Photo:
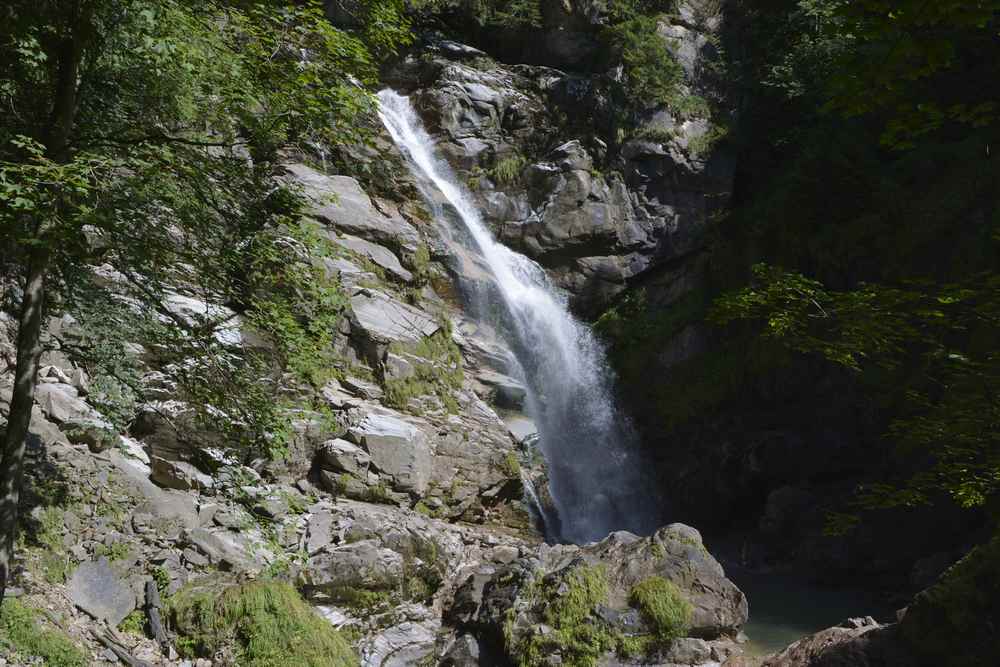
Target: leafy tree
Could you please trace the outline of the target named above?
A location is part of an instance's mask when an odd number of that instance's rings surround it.
[[[737,54],[733,65],[748,93],[742,117],[742,166],[734,213],[722,224],[740,263],[748,254],[757,262],[749,285],[720,297],[711,319],[720,324],[745,323],[728,334],[755,337],[853,371],[858,389],[881,403],[877,421],[887,424],[882,444],[892,456],[894,476],[864,485],[856,497],[855,509],[916,506],[949,498],[963,508],[982,507],[997,497],[1000,475],[1000,437],[997,432],[998,379],[996,331],[998,306],[998,175],[991,149],[1000,130],[994,82],[998,73],[1000,2],[900,2],[824,0],[773,0],[738,4],[737,13],[746,16],[739,41],[756,45]]]
[[[305,300],[329,314],[339,307],[328,293],[308,293],[311,274],[295,240],[301,196],[274,178],[286,147],[339,146],[366,141],[373,101],[363,86],[376,78],[378,59],[408,39],[398,3],[366,3],[366,10],[379,19],[355,34],[330,26],[318,4],[273,0],[32,0],[13,0],[0,9],[0,100],[7,111],[0,126],[0,222],[5,253],[22,267],[15,381],[0,466],[0,587],[5,585],[10,571],[25,446],[41,349],[40,336],[45,307],[83,302],[96,281],[92,266],[104,262],[114,267],[112,299],[123,299],[143,321],[158,326],[160,350],[177,358],[188,354],[215,368],[217,376],[234,377],[233,368],[250,372],[249,387],[259,386],[253,358],[235,349],[219,353],[217,329],[224,324],[210,313],[195,323],[181,318],[166,305],[166,296],[179,286],[249,312],[251,320],[277,315],[258,295],[281,283],[302,305]],[[317,344],[319,333],[307,323],[317,312],[297,311],[296,345]],[[297,350],[285,354],[279,366],[297,371]],[[285,274],[273,274],[276,252],[285,253]],[[269,330],[280,348],[284,330]],[[218,365],[228,357],[233,369]]]

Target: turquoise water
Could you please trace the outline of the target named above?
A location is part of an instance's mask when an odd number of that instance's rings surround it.
[[[790,575],[752,572],[731,566],[726,566],[726,573],[747,596],[750,606],[749,621],[744,630],[749,639],[746,649],[750,655],[762,655],[777,651],[806,635],[837,624],[850,617],[872,616],[881,621],[891,620],[894,611],[870,594],[859,591],[820,588]]]

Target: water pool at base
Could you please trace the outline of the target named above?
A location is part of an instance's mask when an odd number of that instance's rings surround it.
[[[792,575],[754,572],[731,565],[725,567],[727,574],[747,596],[750,604],[750,618],[743,630],[750,640],[745,648],[749,655],[763,655],[777,651],[805,636],[838,624],[850,617],[872,616],[883,623],[894,619],[894,609],[873,595],[862,591],[823,588]]]

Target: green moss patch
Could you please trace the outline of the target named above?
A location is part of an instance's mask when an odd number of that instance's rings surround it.
[[[412,365],[414,372],[410,377],[395,379],[385,379],[384,386],[386,403],[399,409],[408,409],[411,398],[422,396],[436,395],[450,413],[458,413],[459,407],[453,393],[461,388],[464,380],[461,352],[451,337],[450,327],[446,326],[437,332],[413,344],[405,345],[394,343],[389,348],[391,352],[405,356]]]
[[[178,648],[185,657],[212,656],[219,652],[234,652],[237,664],[246,667],[284,667],[292,664],[307,667],[351,667],[358,664],[358,658],[348,642],[307,604],[292,586],[284,582],[268,581],[229,586],[220,591],[218,587],[193,585],[179,591],[170,602],[170,618],[180,637]]]
[[[646,579],[633,587],[630,594],[630,603],[639,609],[646,623],[650,626],[653,635],[658,642],[668,644],[674,640],[685,635],[689,629],[693,608],[675,584],[663,577],[655,576]]]
[[[606,568],[602,565],[579,567],[565,577],[538,578],[530,584],[523,593],[541,613],[541,623],[551,628],[551,632],[539,633],[535,627],[530,635],[516,636],[512,609],[504,629],[508,652],[519,667],[533,667],[545,664],[552,654],[558,653],[565,664],[586,667],[595,666],[602,655],[618,648],[618,634],[607,624],[593,615],[596,607],[606,602],[609,591]]]
[[[30,658],[40,658],[42,664],[52,667],[85,667],[89,662],[83,650],[76,645],[71,638],[60,630],[46,628],[39,617],[39,613],[16,599],[6,599],[0,609],[0,653],[12,664],[26,664]]]

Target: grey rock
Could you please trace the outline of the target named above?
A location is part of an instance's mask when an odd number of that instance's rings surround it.
[[[67,593],[74,604],[98,620],[106,620],[113,627],[118,625],[136,606],[136,597],[130,587],[126,585],[112,569],[105,557],[98,560],[81,563],[74,572],[67,585]]]
[[[480,658],[481,653],[478,641],[472,635],[464,634],[458,637],[446,651],[439,662],[440,667],[479,667],[481,663]]]
[[[373,290],[362,290],[351,298],[351,306],[353,315],[352,332],[356,329],[368,339],[382,343],[398,342],[409,343],[416,342],[436,332],[441,327],[436,320],[423,311],[392,298],[381,292]]]
[[[405,577],[403,556],[395,551],[381,546],[377,540],[364,540],[320,552],[308,559],[302,574],[302,583],[308,591],[323,593],[335,596],[345,587],[371,589],[391,589],[401,583]]]
[[[363,644],[361,651],[365,664],[378,665],[382,667],[409,667],[420,664],[434,653],[436,633],[440,626],[440,622],[434,619],[420,621],[407,620],[381,632],[372,640]]]
[[[97,419],[71,419],[62,423],[61,427],[70,443],[86,445],[92,452],[99,453],[119,444],[122,440],[115,428],[108,422]]]
[[[73,386],[66,384],[53,383],[37,385],[35,399],[45,416],[55,422],[60,424],[77,420],[100,419],[99,415],[84,401],[80,398],[78,390]]]
[[[355,377],[348,376],[344,379],[343,384],[344,388],[356,395],[369,400],[376,400],[381,399],[383,395],[383,391],[377,384]]]
[[[214,488],[215,480],[209,475],[202,472],[192,464],[182,461],[171,461],[154,455],[151,459],[151,473],[150,477],[155,483],[167,488],[179,490],[208,490]]]
[[[420,235],[414,227],[400,216],[387,216],[375,208],[371,199],[364,191],[356,179],[345,176],[330,176],[319,172],[305,165],[296,163],[284,167],[303,187],[312,204],[308,214],[321,220],[343,232],[391,247],[403,247],[415,250],[420,243]]]
[[[685,637],[674,640],[663,657],[666,662],[682,665],[699,665],[712,659],[712,648],[709,643],[701,639],[689,637]]]
[[[648,632],[639,609],[632,608],[630,592],[635,585],[651,577],[662,577],[674,583],[693,607],[690,635],[698,639],[675,641],[672,657],[667,657],[666,664],[707,664],[712,655],[712,647],[702,640],[735,635],[746,621],[748,612],[746,599],[736,586],[726,578],[721,566],[707,553],[697,530],[681,524],[671,524],[645,539],[623,532],[614,533],[601,542],[580,547],[567,545],[541,548],[536,558],[525,557],[497,566],[492,574],[484,572],[467,580],[455,597],[456,603],[445,617],[495,637],[511,632],[515,641],[525,633],[537,631],[545,617],[536,592],[530,592],[530,582],[537,582],[553,591],[566,590],[568,578],[584,566],[603,565],[609,573],[607,602],[593,611],[606,623],[610,623],[631,634]],[[623,664],[612,653],[599,663],[609,665]]]
[[[184,531],[184,540],[190,544],[207,557],[212,564],[235,570],[247,570],[259,567],[263,564],[258,546],[245,534],[226,530],[203,528],[194,528]]]
[[[349,436],[354,442],[363,446],[370,456],[372,464],[381,472],[392,477],[396,489],[421,495],[425,492],[431,475],[432,461],[431,449],[425,433],[415,426],[391,414],[381,414],[373,413],[368,415],[356,426],[349,430]]]
[[[321,445],[317,453],[317,459],[320,466],[331,471],[348,473],[357,477],[362,477],[366,474],[372,459],[364,450],[346,440],[336,439],[325,442]]]
[[[362,256],[404,282],[413,282],[413,274],[402,266],[397,256],[391,251],[383,246],[371,242],[355,236],[346,235],[331,238],[338,245]]]

